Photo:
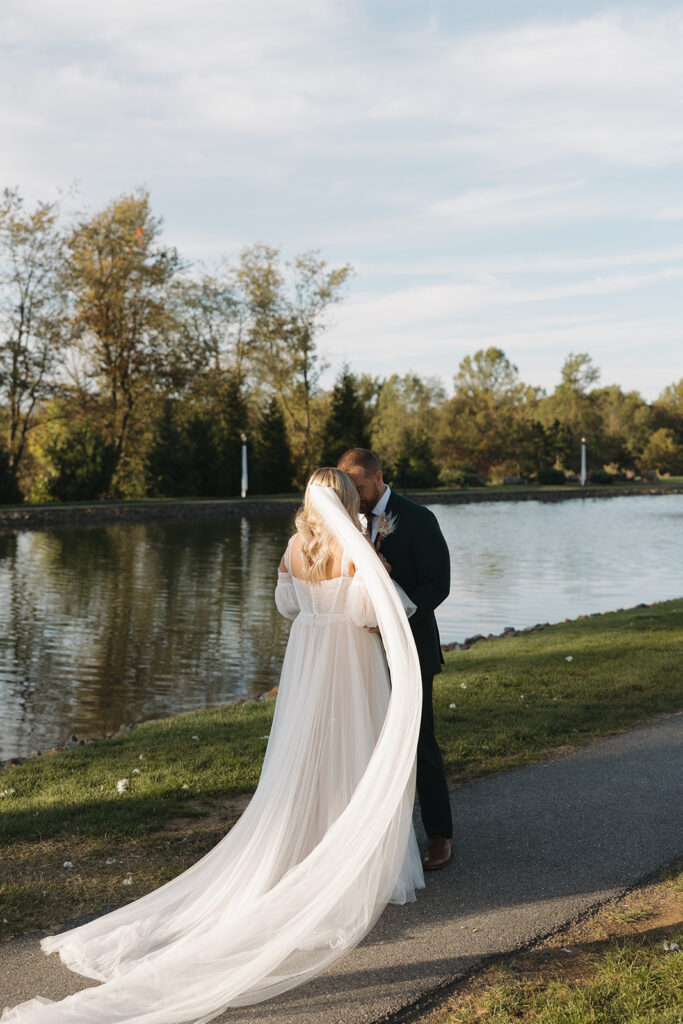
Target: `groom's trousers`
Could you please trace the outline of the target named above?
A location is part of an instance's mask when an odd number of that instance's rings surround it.
[[[434,734],[433,691],[433,676],[422,675],[423,696],[422,711],[417,753],[417,787],[423,824],[428,837],[439,835],[452,839],[453,831],[449,792],[443,758]]]

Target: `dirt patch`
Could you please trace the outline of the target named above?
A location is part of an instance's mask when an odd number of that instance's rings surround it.
[[[249,800],[249,796],[238,796],[214,802],[208,808],[197,801],[192,813],[167,823],[162,831],[123,841],[99,837],[63,837],[28,843],[14,843],[4,860],[2,881],[0,885],[0,938],[5,939],[39,930],[56,930],[63,921],[138,898],[184,871],[212,849],[231,829]]]

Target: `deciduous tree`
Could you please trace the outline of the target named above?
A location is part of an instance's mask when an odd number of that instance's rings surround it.
[[[66,334],[66,303],[63,282],[63,239],[59,221],[59,206],[55,203],[38,203],[34,210],[28,212],[18,191],[5,189],[0,202],[0,395],[6,406],[8,471],[16,477],[20,469],[30,431],[37,422],[36,415],[42,404],[58,390],[57,371],[64,353]]]
[[[445,398],[441,381],[435,378],[422,378],[414,373],[403,376],[393,375],[382,384],[371,428],[372,447],[380,460],[388,478],[401,488],[433,486],[438,480],[438,470],[434,460],[433,445],[436,410]]]
[[[152,214],[148,193],[141,190],[134,194],[121,196],[97,214],[79,222],[68,240],[68,281],[73,294],[75,313],[74,320],[91,377],[103,399],[106,428],[116,450],[117,466],[124,454],[141,400],[149,391],[162,390],[172,382],[179,354],[177,350],[178,326],[169,296],[169,288],[180,268],[180,259],[175,249],[161,244],[161,221]]]
[[[343,287],[352,271],[349,265],[331,269],[316,251],[303,253],[282,264],[279,251],[270,247],[259,245],[245,250],[241,257],[239,276],[250,311],[253,353],[257,372],[279,397],[286,415],[300,484],[308,478],[315,462],[316,406],[320,375],[325,366],[317,347],[318,336],[326,327],[329,307],[341,300]]]

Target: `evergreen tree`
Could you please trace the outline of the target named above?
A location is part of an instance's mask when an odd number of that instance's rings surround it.
[[[346,364],[338,377],[331,394],[330,409],[323,433],[323,444],[321,461],[323,465],[335,466],[340,456],[348,449],[357,447],[368,448],[370,444],[366,411],[360,395],[359,381]]]
[[[258,432],[253,450],[254,458],[250,473],[254,476],[249,488],[255,492],[265,494],[287,493],[291,491],[294,471],[291,448],[289,443],[284,416],[278,398],[274,394],[262,412],[259,423]]]
[[[94,500],[105,496],[109,490],[118,459],[116,444],[109,441],[96,429],[89,422],[85,421],[56,438],[45,446],[45,453],[54,469],[46,482],[47,492],[53,500],[65,502]]]
[[[154,440],[147,455],[146,472],[148,492],[152,497],[180,497],[195,496],[198,492],[199,478],[194,458],[194,452],[186,425],[178,422],[176,403],[170,400],[166,400],[156,428]]]
[[[18,486],[15,475],[11,467],[9,453],[4,445],[0,444],[0,504],[14,504],[22,502],[23,496]]]
[[[202,494],[220,497],[239,495],[241,482],[241,456],[242,444],[241,435],[247,428],[247,413],[246,404],[240,381],[236,373],[230,373],[217,390],[213,401],[207,410],[213,421],[209,428],[211,441],[207,438],[209,453],[212,442],[215,453],[215,462],[213,466],[206,460],[202,483]]]

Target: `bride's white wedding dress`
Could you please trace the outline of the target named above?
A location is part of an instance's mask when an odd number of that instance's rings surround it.
[[[293,622],[284,661],[271,733],[257,791],[237,824],[205,857],[167,884],[136,901],[77,928],[40,940],[45,953],[58,951],[64,963],[79,974],[105,982],[57,1002],[38,997],[4,1012],[0,1024],[206,1024],[226,1008],[263,1000],[309,979],[345,954],[367,934],[388,901],[401,903],[415,899],[415,888],[425,885],[412,823],[415,759],[421,700],[419,664],[404,609],[411,604],[402,592],[400,597],[370,546],[356,529],[332,490],[314,487],[316,506],[344,547],[341,577],[315,584],[293,577],[289,563],[290,542],[276,590],[277,608]],[[379,624],[392,674],[392,688],[379,636],[362,627]],[[346,569],[351,559],[358,570],[352,577]]]

